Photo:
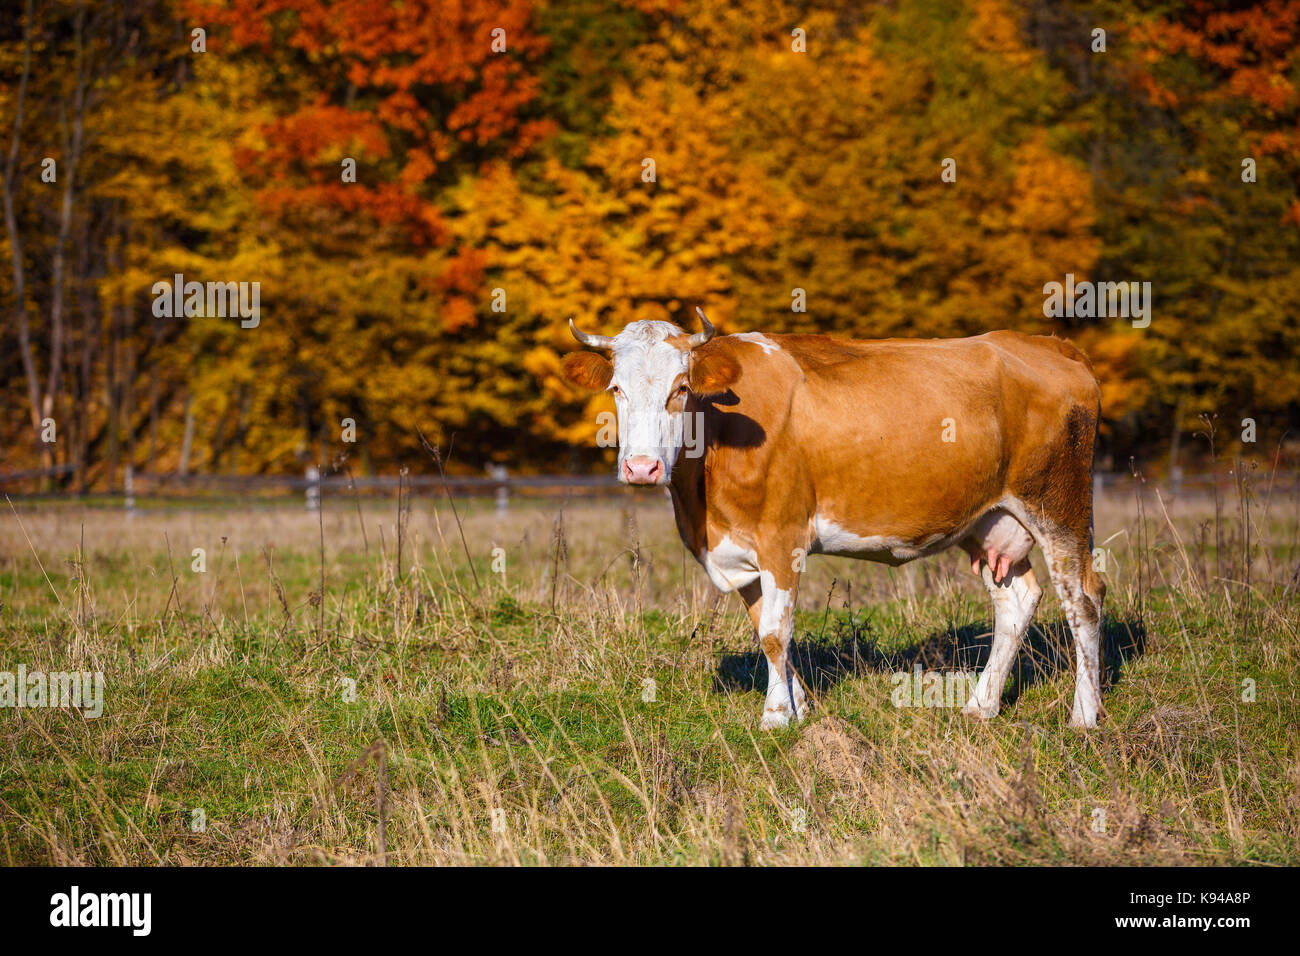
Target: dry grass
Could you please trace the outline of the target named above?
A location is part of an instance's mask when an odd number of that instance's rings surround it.
[[[519,505],[505,516],[459,503],[464,536],[446,502],[416,501],[409,508],[332,498],[321,516],[290,506],[119,511],[65,505],[6,509],[0,521],[0,670],[102,671],[107,683],[105,716],[92,720],[58,709],[0,711],[0,860],[10,863],[650,864],[1296,862],[1297,802],[1297,527],[1291,501],[1258,499],[1248,513],[1193,500],[1168,509],[1152,494],[1108,497],[1098,510],[1097,542],[1110,548],[1105,726],[1086,736],[1067,730],[1073,656],[1055,601],[1048,595],[995,721],[976,724],[953,709],[893,707],[891,676],[897,670],[978,667],[987,651],[992,616],[982,589],[955,553],[899,569],[814,558],[800,594],[797,641],[802,674],[819,703],[810,722],[773,735],[757,730],[765,674],[737,599],[720,600],[677,541],[668,504],[657,495],[628,496],[624,505]],[[206,572],[190,570],[197,547],[206,549]],[[505,574],[492,570],[495,547],[504,550]],[[1256,682],[1255,701],[1242,700],[1245,679]]]

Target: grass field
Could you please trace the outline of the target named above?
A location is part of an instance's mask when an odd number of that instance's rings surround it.
[[[1096,732],[1068,730],[1074,659],[1056,599],[1049,588],[995,720],[981,724],[950,707],[895,707],[896,672],[974,670],[987,654],[993,615],[984,591],[959,551],[898,569],[813,557],[799,593],[796,656],[817,704],[809,721],[773,734],[758,730],[766,673],[738,598],[720,599],[677,540],[668,503],[660,494],[628,494],[624,504],[517,504],[503,517],[483,505],[424,499],[386,503],[327,497],[321,515],[299,505],[122,509],[3,502],[0,527],[0,670],[102,672],[105,713],[94,719],[57,707],[0,709],[0,864],[804,864],[1300,863],[1300,605],[1297,497],[1269,492],[1263,480],[1244,499],[1160,501],[1154,492],[1117,491],[1099,503],[1095,541],[1107,554],[1106,715]]]

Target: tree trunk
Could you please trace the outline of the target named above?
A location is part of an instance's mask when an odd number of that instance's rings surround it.
[[[185,475],[189,473],[190,460],[194,427],[193,402],[193,397],[190,393],[185,400],[185,420],[180,459],[178,467],[178,474]]]
[[[28,0],[25,10],[23,63],[17,98],[15,117],[9,150],[6,158],[2,196],[6,228],[10,242],[14,278],[15,314],[17,320],[20,354],[27,386],[33,446],[39,446],[40,418],[40,388],[31,338],[30,324],[26,304],[25,266],[22,241],[15,213],[16,180],[30,69],[32,38],[35,31],[33,0]]]
[[[162,334],[161,325],[157,316],[153,316],[151,321],[152,335],[149,364],[150,372],[149,421],[149,471],[156,474],[158,470],[157,458],[158,448],[159,402],[160,383],[159,378],[159,361],[158,354],[161,349]]]
[[[75,18],[75,63],[76,77],[73,98],[73,116],[71,133],[67,129],[66,117],[63,123],[63,140],[65,167],[63,171],[63,191],[58,230],[52,265],[50,321],[50,348],[47,383],[42,402],[42,419],[52,417],[61,386],[64,340],[65,254],[73,216],[77,169],[83,145],[86,80],[83,47],[86,8],[80,7]],[[50,443],[44,443],[46,468],[53,468],[55,447]]]
[[[84,495],[89,489],[90,410],[92,404],[95,342],[98,334],[95,293],[91,276],[93,271],[90,235],[90,223],[88,217],[83,224],[79,262],[78,303],[82,314],[81,345],[77,384],[77,410],[78,432],[75,456],[76,479],[80,494]]]

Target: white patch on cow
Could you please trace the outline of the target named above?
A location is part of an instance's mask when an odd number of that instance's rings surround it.
[[[733,334],[729,337],[759,345],[764,351],[766,355],[776,351],[780,351],[780,346],[761,333],[755,332]]]
[[[630,457],[655,457],[664,464],[660,484],[667,484],[684,441],[683,416],[681,412],[669,412],[666,407],[675,380],[688,370],[689,354],[666,342],[669,337],[682,334],[683,330],[668,322],[644,320],[631,323],[613,339],[612,354],[614,368],[609,389],[618,388],[615,399],[617,410],[619,446],[618,475],[622,480],[624,460]]]
[[[814,517],[813,525],[816,537],[811,550],[817,553],[856,557],[888,563],[909,561],[930,554],[947,546],[951,539],[942,535],[932,535],[919,542],[911,542],[892,536],[865,536],[849,531],[834,521],[819,514]]]
[[[757,553],[738,544],[725,534],[716,547],[701,551],[700,560],[714,585],[723,592],[729,592],[747,586],[760,577]]]
[[[762,603],[760,615],[759,637],[780,633],[785,615],[792,612],[791,603],[791,591],[777,588],[774,576],[771,571],[760,571],[760,578],[762,589]]]

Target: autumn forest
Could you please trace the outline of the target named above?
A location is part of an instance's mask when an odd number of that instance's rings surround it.
[[[1102,469],[1124,470],[1131,459],[1164,469],[1178,446],[1186,463],[1209,450],[1198,434],[1212,429],[1218,447],[1270,462],[1300,431],[1300,2],[921,0],[803,4],[774,0],[333,0],[6,0],[0,12],[0,155],[5,223],[0,248],[0,472],[43,471],[57,489],[118,490],[128,465],[143,473],[287,474],[346,455],[362,474],[432,467],[421,440],[452,449],[452,468],[477,472],[494,462],[527,472],[586,472],[602,466],[597,416],[613,402],[575,389],[559,375],[571,316],[586,330],[611,334],[637,318],[667,319],[692,330],[698,304],[722,331],[801,331],[860,337],[971,335],[1002,328],[1067,335],[1089,354],[1103,387]],[[1050,308],[1048,285],[1144,291],[1140,309],[1107,310],[1104,291],[1085,307]]]

